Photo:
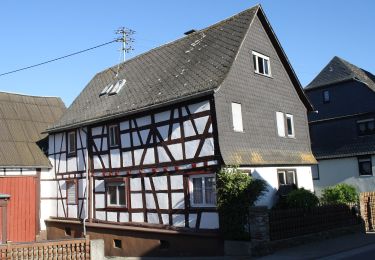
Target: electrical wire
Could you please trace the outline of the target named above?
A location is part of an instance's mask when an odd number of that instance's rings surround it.
[[[79,54],[107,45],[118,41],[117,39],[104,43],[93,47],[76,52],[60,57],[50,60],[44,62],[29,66],[14,70],[3,73],[0,74],[0,76],[2,76],[14,73],[25,70],[43,65],[56,61],[63,59]]]

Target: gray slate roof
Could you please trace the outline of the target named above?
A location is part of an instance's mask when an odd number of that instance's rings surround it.
[[[0,168],[17,166],[18,167],[38,167],[45,168],[50,167],[49,161],[37,144],[37,142],[45,138],[47,134],[42,134],[45,129],[59,119],[65,110],[65,106],[60,98],[52,97],[40,97],[0,92]]]
[[[90,124],[150,109],[170,103],[176,103],[182,100],[211,93],[218,88],[226,76],[237,54],[246,33],[254,17],[260,6],[256,6],[202,30],[197,31],[182,38],[149,51],[134,58],[96,74],[68,109],[62,117],[48,132],[55,132]],[[109,96],[98,96],[105,86],[122,78],[126,79],[126,84],[117,95]],[[305,104],[311,105],[304,96],[301,86],[297,86],[304,99]],[[114,79],[118,69],[118,79]]]
[[[375,76],[369,72],[358,67],[354,65],[339,57],[335,56],[324,68],[312,81],[305,89],[306,90],[316,89],[320,87],[337,83],[344,81],[351,80],[357,80],[361,81],[367,85],[371,89],[375,92]]]

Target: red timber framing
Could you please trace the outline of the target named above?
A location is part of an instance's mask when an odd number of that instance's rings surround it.
[[[221,163],[219,155],[213,98],[203,98],[166,107],[136,115],[89,126],[86,133],[87,138],[88,166],[90,174],[89,188],[93,193],[89,192],[89,208],[88,212],[89,222],[99,222],[123,225],[127,225],[131,222],[139,225],[143,223],[158,226],[172,226],[184,228],[203,229],[217,229],[218,225],[200,226],[203,217],[206,223],[214,214],[214,219],[218,223],[216,207],[204,208],[195,208],[190,205],[189,176],[196,174],[216,174]],[[124,181],[126,197],[126,207],[107,207],[107,182],[119,178]],[[77,171],[55,171],[58,179],[58,196],[61,201],[67,200],[64,193],[64,186],[71,178],[83,183],[85,170],[81,171],[77,165]],[[67,170],[69,158],[64,160],[65,148],[54,154],[56,161],[56,168],[61,170],[60,163],[65,163]],[[109,127],[116,125],[118,130],[118,146],[110,146],[110,134]],[[77,131],[77,154],[87,152],[80,137],[81,131]],[[69,212],[69,207],[63,203],[58,210],[64,210],[57,217],[69,218],[73,217]],[[77,198],[83,200],[86,196],[86,185],[78,185],[78,189],[85,189],[78,191],[85,196]],[[82,207],[78,207],[76,217],[82,219]],[[60,140],[60,147],[66,146],[66,142]],[[66,132],[62,138],[66,137]]]

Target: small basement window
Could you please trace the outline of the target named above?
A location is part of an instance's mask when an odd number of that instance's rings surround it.
[[[122,241],[119,239],[114,239],[113,242],[113,247],[116,248],[121,249],[122,247]]]
[[[372,170],[372,165],[371,156],[367,156],[363,157],[359,157],[358,159],[359,173],[360,176],[369,176],[373,175]]]
[[[119,129],[118,125],[113,125],[109,126],[109,143],[110,147],[114,147],[119,145]]]
[[[77,153],[76,152],[76,135],[75,131],[73,131],[68,133],[68,153],[69,155]]]
[[[265,75],[270,77],[271,75],[270,61],[269,57],[266,56],[261,54],[254,51],[252,52],[253,58],[254,71],[259,74]]]

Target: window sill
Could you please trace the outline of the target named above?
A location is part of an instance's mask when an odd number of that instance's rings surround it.
[[[205,204],[193,205],[191,203],[190,208],[193,208],[206,209],[204,208],[209,209],[216,209],[217,207],[217,205],[209,205]]]
[[[254,74],[263,76],[269,78],[273,79],[272,75],[263,74],[258,72],[254,71]]]

